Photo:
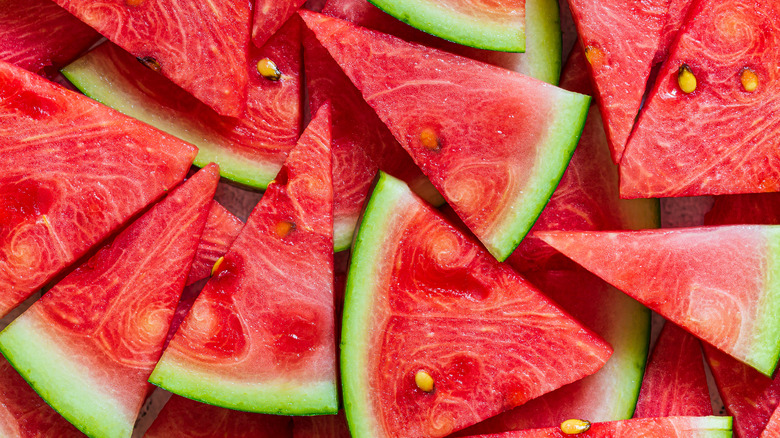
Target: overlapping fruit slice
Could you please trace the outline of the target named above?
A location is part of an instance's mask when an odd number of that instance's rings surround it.
[[[249,75],[250,86],[245,108],[238,118],[222,117],[171,82],[143,66],[130,54],[111,44],[104,44],[62,70],[66,77],[85,94],[103,103],[193,144],[200,149],[194,164],[202,166],[212,162],[218,163],[223,176],[246,186],[265,188],[281,167],[290,149],[295,145],[301,129],[301,81],[300,20],[292,19],[261,50],[251,45],[248,61],[241,65]]]
[[[780,437],[780,408],[777,408],[773,414],[766,428],[762,433],[761,438],[776,438]]]
[[[705,217],[705,225],[757,224],[780,224],[780,193],[760,193],[758,194],[749,194],[716,196],[712,207]]]
[[[780,120],[770,115],[780,112],[780,70],[774,67],[780,62],[780,3],[745,0],[699,0],[691,7],[685,27],[681,30],[676,44],[661,70],[636,126],[621,164],[621,197],[659,197],[767,192],[780,191],[780,157],[777,152],[780,135]]]
[[[132,54],[152,69],[161,73],[224,116],[238,117],[243,113],[246,103],[248,80],[246,66],[251,24],[251,1],[205,2],[183,2],[172,0],[54,0],[62,7]]]
[[[615,232],[538,232],[540,238],[584,267],[691,333],[767,375],[771,375],[776,368],[780,351],[780,263],[780,226],[734,226]]]
[[[196,153],[194,147],[100,105],[89,99],[66,90],[22,69],[0,62],[0,148],[3,152],[0,160],[0,273],[0,317],[4,315],[138,212],[184,178]]]
[[[336,352],[333,284],[332,198],[329,106],[320,109],[257,206],[174,336],[151,377],[151,382],[181,395],[215,405],[253,412],[296,414],[336,413],[338,406],[336,383]]]
[[[188,277],[186,285],[190,285],[209,276],[215,263],[224,255],[243,227],[243,222],[224,208],[218,201],[213,201],[210,208],[209,213]]]
[[[496,258],[504,260],[517,245],[531,226],[551,194],[566,167],[581,132],[589,101],[588,97],[566,91],[519,74],[437,50],[429,49],[337,19],[306,11],[300,11],[306,22],[398,140],[464,222]]]
[[[354,247],[348,278],[343,322],[341,364],[345,408],[353,437],[442,437],[597,371],[611,354],[610,346],[572,319],[506,265],[499,264],[472,238],[460,232],[410,191],[401,181],[381,173],[363,216]]]
[[[254,0],[254,17],[252,29],[252,41],[256,47],[262,47],[296,11],[299,8],[304,4],[306,0]]]
[[[87,261],[69,274],[44,296],[0,333],[0,351],[45,401],[82,431],[91,436],[110,437],[130,437],[135,421],[150,388],[147,380],[161,354],[168,329],[190,268],[219,178],[219,172],[214,164],[200,171],[119,234]]]

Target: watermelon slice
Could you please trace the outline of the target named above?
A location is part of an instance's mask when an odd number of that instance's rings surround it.
[[[684,416],[711,416],[713,412],[703,362],[701,346],[698,340],[674,324],[667,321],[661,332],[648,362],[634,416],[636,418]]]
[[[163,344],[197,246],[219,178],[216,164],[204,168],[118,235],[85,263],[72,272],[0,333],[0,351],[46,401],[79,429],[91,436],[127,437],[131,435],[135,421],[149,390],[147,379],[162,351]]]
[[[39,74],[52,73],[72,60],[85,51],[102,36],[50,0],[0,0],[0,33],[3,37],[0,41],[0,59]]]
[[[485,49],[509,52],[525,52],[525,0],[506,0],[499,2],[488,0],[370,0],[374,5],[412,26],[437,36],[463,45]]]
[[[299,417],[294,418],[293,438],[351,438],[345,415],[343,411],[339,411],[338,415]]]
[[[660,32],[667,21],[666,16],[670,0],[570,0],[569,4],[581,41],[589,62],[589,67],[596,86],[597,97],[604,119],[613,161],[619,163],[641,105],[642,99],[660,41]]]
[[[411,27],[378,9],[366,0],[329,0],[322,10],[324,14],[352,22],[361,26],[399,37],[407,41],[419,43],[518,72],[552,84],[557,84],[560,76],[562,55],[562,41],[558,0],[525,0],[526,51],[521,54],[484,50],[453,43],[423,32]]]
[[[353,256],[348,276],[343,325],[341,363],[345,407],[352,434],[359,437],[442,437],[597,371],[611,354],[611,348],[593,333],[579,325],[508,267],[498,263],[472,238],[460,232],[417,197],[402,182],[382,172],[368,203],[353,248]]]
[[[251,5],[249,1],[210,2],[182,2],[174,0],[54,0],[62,7],[132,54],[152,69],[161,73],[223,116],[240,117],[245,108],[249,78],[245,69],[250,37],[251,15]]]
[[[562,90],[548,84],[489,65],[406,42],[397,38],[358,27],[348,22],[307,11],[300,11],[306,22],[399,141],[465,223],[497,259],[504,260],[520,242],[548,200],[561,176],[582,130],[589,102],[589,97]]]
[[[250,75],[250,88],[245,110],[239,119],[221,117],[212,110],[166,79],[144,67],[130,54],[111,44],[104,44],[65,68],[62,73],[85,94],[105,104],[195,145],[201,150],[194,163],[200,167],[214,161],[219,165],[223,176],[242,185],[264,189],[280,169],[289,150],[295,145],[301,129],[301,77],[300,20],[292,20],[262,49],[251,47],[247,69]],[[265,59],[272,60],[282,75],[278,81],[265,78],[258,71],[258,62]]]
[[[780,251],[780,226],[725,226],[721,227],[613,232],[538,232],[540,238],[584,267],[691,333],[767,375],[771,375],[776,367],[780,353],[780,289],[776,251]]]
[[[254,17],[252,29],[252,41],[256,47],[262,47],[282,26],[295,12],[299,8],[304,4],[306,0],[254,0]]]
[[[711,210],[706,214],[704,224],[709,225],[754,224],[780,224],[780,193],[762,193],[758,194],[749,194],[716,196]]]
[[[472,435],[494,433],[506,431],[555,426],[570,418],[585,418],[595,422],[611,421],[631,418],[637,399],[650,341],[650,313],[648,309],[582,268],[571,271],[548,271],[529,274],[529,280],[562,308],[605,339],[614,348],[614,353],[605,366],[596,373],[537,398],[463,431],[460,435]]]
[[[780,374],[773,379],[767,377],[714,348],[705,344],[704,349],[706,358],[722,399],[728,412],[734,419],[734,428],[736,436],[740,438],[747,438],[758,437],[766,427],[774,410],[780,405]]]
[[[621,196],[629,198],[685,196],[709,194],[730,194],[780,191],[780,157],[777,153],[780,135],[780,120],[770,115],[780,111],[780,103],[774,83],[778,73],[774,66],[780,62],[780,3],[745,0],[700,0],[691,7],[688,20],[661,71],[639,119],[621,165]],[[680,88],[678,77],[685,68],[688,79],[695,78],[695,90],[687,94]]]
[[[329,107],[324,105],[316,115],[274,182],[269,187],[242,230],[172,340],[150,378],[151,382],[175,393],[215,405],[253,412],[297,414],[337,413],[335,325],[333,287],[332,199]]]
[[[105,238],[123,223],[184,178],[196,151],[192,146],[106,108],[87,98],[66,90],[20,68],[0,62],[0,148],[3,152],[0,162],[0,281],[0,318],[84,254],[89,248]]]
[[[710,416],[708,417],[678,417],[633,419],[620,421],[590,424],[589,429],[584,432],[577,432],[573,434],[563,433],[561,427],[557,427],[509,432],[490,435],[481,435],[480,438],[567,438],[573,436],[580,438],[627,438],[631,437],[654,438],[730,438],[732,434],[732,421],[730,417],[722,417]]]
[[[188,286],[211,275],[212,268],[219,258],[223,256],[240,232],[244,224],[240,219],[233,215],[217,202],[213,200],[209,213],[188,277],[186,284]]]
[[[766,428],[762,434],[760,438],[780,438],[780,408],[777,408],[773,414]]]
[[[694,0],[670,0],[668,10],[666,16],[666,22],[661,31],[659,44],[654,63],[659,63],[664,61],[668,56],[672,45],[677,36],[679,31],[683,26],[689,10]]]
[[[217,407],[197,402],[174,394],[165,405],[157,418],[144,436],[144,438],[180,438],[209,437],[250,438],[292,438],[292,422],[290,418],[237,411]]]

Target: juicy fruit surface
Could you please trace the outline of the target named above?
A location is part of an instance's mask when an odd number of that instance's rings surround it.
[[[498,259],[504,260],[518,244],[540,212],[563,172],[581,132],[589,98],[562,90],[536,80],[471,60],[409,43],[391,36],[371,31],[337,19],[302,11],[301,15],[383,121],[469,228]]]
[[[661,31],[658,49],[655,60],[656,63],[664,61],[668,56],[669,52],[678,32],[683,27],[688,11],[695,0],[670,0],[666,18],[666,22]]]
[[[104,44],[65,68],[63,73],[85,94],[124,113],[198,146],[199,153],[194,163],[200,167],[212,162],[219,164],[223,176],[245,186],[265,188],[281,167],[290,149],[295,145],[301,129],[301,77],[300,20],[291,20],[262,48],[250,47],[248,62],[244,66],[249,76],[249,89],[246,108],[238,118],[222,117],[170,81],[140,64],[133,56],[113,44]],[[272,60],[283,75],[276,81],[265,78],[258,72],[257,63],[264,59]]]
[[[766,428],[762,434],[760,438],[776,438],[780,437],[780,409],[776,409],[771,418]]]
[[[161,73],[224,116],[239,117],[243,111],[247,94],[248,77],[245,68],[249,42],[251,3],[247,0],[214,3],[210,2],[180,2],[169,0],[55,0],[59,5],[138,58],[145,60]]]
[[[188,277],[186,285],[190,285],[210,276],[214,264],[224,255],[243,227],[244,223],[217,202],[213,200],[209,213]]]
[[[774,67],[780,60],[780,4],[773,2],[762,3],[745,0],[701,0],[692,5],[688,20],[661,71],[640,117],[621,164],[621,195],[625,197],[659,197],[768,192],[780,190],[780,164],[777,153],[780,121],[772,115],[780,111],[779,86],[780,72]],[[678,72],[683,64],[688,66],[698,84],[694,92],[686,95],[678,86]],[[743,88],[741,76],[748,68],[758,79],[758,86],[752,93]]]
[[[761,193],[759,194],[749,194],[717,196],[711,209],[705,217],[705,225],[753,224],[780,224],[780,193]]]
[[[294,419],[293,434],[293,438],[351,438],[345,415],[343,411],[339,411],[339,415],[300,417]]]
[[[569,4],[581,41],[588,57],[591,74],[596,85],[596,96],[604,117],[606,130],[614,163],[620,162],[640,106],[655,55],[658,47],[660,31],[666,22],[666,16],[669,0],[632,0],[628,1],[572,0]]]
[[[65,90],[33,74],[0,62],[0,149],[4,150],[0,163],[0,277],[0,316],[4,315],[67,266],[86,253],[89,247],[102,240],[129,218],[183,179],[197,150],[189,145],[106,108],[84,97]]]
[[[255,46],[262,47],[279,29],[295,12],[299,8],[304,4],[306,0],[255,0],[254,5],[254,18],[252,28],[252,41]]]
[[[720,227],[614,232],[537,232],[544,241],[618,288],[693,334],[768,375],[776,368],[780,350],[780,325],[777,318],[780,313],[780,286],[776,278],[780,240],[780,226],[726,226]]]
[[[504,265],[499,264],[472,239],[458,231],[419,199],[401,182],[382,173],[358,231],[348,278],[341,360],[346,412],[353,436],[418,436],[441,437],[522,403],[594,372],[602,366],[611,353],[609,346],[563,313],[532,286]],[[416,385],[416,373],[425,371],[434,381],[433,392],[425,392]],[[534,348],[542,342],[545,349]]]
[[[50,0],[0,0],[0,31],[3,35],[0,45],[0,60],[11,63],[35,73],[53,73],[46,68],[59,68],[87,49],[100,38],[99,34]]]
[[[328,107],[323,107],[304,133],[274,182],[269,187],[212,278],[207,284],[167,348],[150,381],[181,395],[225,407],[256,412],[295,414],[335,413],[337,409],[333,280],[332,196]]]
[[[0,351],[44,399],[79,429],[92,436],[128,436],[150,388],[147,380],[162,351],[164,341],[196,249],[219,178],[218,169],[213,164],[195,175],[105,245],[91,258],[68,275],[0,334]]]

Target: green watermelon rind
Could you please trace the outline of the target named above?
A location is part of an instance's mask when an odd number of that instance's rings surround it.
[[[753,345],[758,346],[748,356],[747,363],[762,373],[771,378],[780,360],[780,227],[767,227],[767,278],[765,282],[765,292],[760,298],[756,308],[761,309],[756,318],[753,336]]]
[[[281,167],[281,163],[276,164],[252,162],[219,146],[218,142],[209,138],[210,135],[201,128],[187,120],[166,118],[161,111],[155,111],[154,103],[125,80],[124,76],[110,66],[110,61],[100,61],[100,47],[73,62],[61,70],[62,74],[77,88],[87,96],[128,116],[137,119],[173,136],[197,146],[199,150],[193,164],[199,167],[203,167],[212,162],[217,163],[220,167],[220,175],[225,178],[243,186],[264,190],[274,178]]]
[[[218,373],[213,373],[178,364],[174,358],[159,362],[149,379],[149,382],[174,393],[201,402],[225,408],[249,412],[279,415],[329,415],[338,413],[338,390],[334,381],[304,382],[280,379],[274,382],[253,383],[242,381],[226,381],[224,377]]]
[[[78,352],[63,351],[57,342],[45,335],[47,328],[32,318],[22,315],[9,325],[0,335],[0,351],[18,372],[47,403],[77,428],[90,437],[130,437],[138,412],[124,418],[118,414],[122,412],[122,405],[110,395],[111,389],[94,382],[83,366],[73,361]]]
[[[501,207],[506,213],[481,240],[490,253],[502,262],[514,251],[537,220],[559,183],[569,163],[583,131],[591,100],[590,96],[569,92],[561,92],[558,104],[551,105],[555,115],[550,119],[546,138],[539,140],[540,152],[533,167],[533,174],[528,177],[528,184],[522,188],[522,195],[511,200],[513,205]]]
[[[526,33],[524,27],[517,28],[515,23],[490,23],[484,20],[458,13],[447,14],[440,5],[442,1],[432,0],[368,0],[374,5],[396,18],[420,30],[450,41],[467,46],[483,49],[507,52],[525,52],[525,38]]]
[[[703,438],[731,438],[733,434],[733,418],[730,416],[707,416],[705,417],[697,417],[691,418],[689,424],[693,429],[688,431],[693,432],[693,430],[700,432],[696,436]]]
[[[521,66],[515,70],[521,73],[554,85],[559,84],[562,68],[562,39],[559,4],[557,0],[526,0],[526,18],[527,40],[527,50],[521,58]]]

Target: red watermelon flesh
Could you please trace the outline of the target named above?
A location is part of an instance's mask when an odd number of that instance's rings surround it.
[[[197,246],[219,178],[217,165],[210,165],[200,171],[119,234],[82,265],[72,272],[0,333],[0,351],[47,402],[87,435],[112,436],[130,436],[137,416],[150,389],[147,380],[159,357]]]
[[[228,211],[218,202],[213,201],[210,208],[209,213],[189,274],[186,285],[190,285],[211,275],[212,268],[219,258],[224,255],[243,227],[243,222]]]
[[[295,417],[293,421],[293,438],[351,438],[346,418],[343,411],[339,411],[338,415],[315,416],[303,417]]]
[[[5,359],[0,356],[0,408],[0,436],[7,438],[35,438],[39,437],[80,438],[85,436],[48,405],[38,395]]]
[[[741,363],[720,351],[704,343],[705,355],[722,399],[729,414],[733,416],[735,436],[739,438],[751,438],[758,437],[762,430],[766,427],[773,412],[780,404],[780,375],[772,379]]]
[[[245,109],[249,79],[245,68],[250,41],[251,14],[251,0],[216,2],[184,2],[173,0],[54,0],[61,6],[111,40],[224,116],[239,117]]]
[[[614,232],[538,232],[540,238],[581,265],[684,329],[767,375],[771,375],[776,367],[780,350],[780,322],[776,319],[780,310],[780,285],[774,273],[780,266],[777,259],[780,252],[780,226],[733,226]]]
[[[254,0],[254,17],[252,29],[252,41],[256,47],[262,47],[282,26],[307,0]]]
[[[0,162],[0,288],[0,317],[4,315],[115,230],[123,223],[184,178],[196,153],[194,147],[102,106],[87,98],[66,90],[22,69],[0,62],[0,148],[3,152]]]
[[[285,417],[235,411],[201,403],[174,394],[165,405],[159,415],[144,436],[144,438],[193,438],[197,437],[210,438],[222,437],[229,438],[292,438],[292,419]]]
[[[0,59],[39,74],[52,73],[72,60],[87,49],[102,36],[50,0],[0,0],[0,32],[3,36],[0,40]]]
[[[716,197],[712,209],[705,215],[705,225],[747,224],[780,224],[780,193],[761,193],[759,194],[725,195]]]
[[[692,5],[687,23],[660,72],[655,85],[647,100],[621,164],[621,196],[629,198],[751,193],[780,191],[780,157],[777,153],[780,135],[780,120],[773,115],[780,112],[780,71],[773,67],[780,62],[780,3],[748,0],[701,0]],[[696,78],[697,88],[689,94],[682,92],[678,84],[678,72],[684,64]],[[748,92],[742,86],[743,74],[754,75],[758,80],[756,91]]]
[[[713,411],[706,379],[700,342],[695,338],[671,322],[667,322],[661,332],[648,362],[635,412],[634,418],[685,416],[706,416],[713,415]]]
[[[329,106],[323,106],[303,135],[274,182],[269,187],[212,278],[197,298],[190,312],[169,344],[150,381],[175,393],[220,406],[255,412],[297,414],[334,413],[337,409],[335,323],[333,289],[332,199]]]
[[[596,86],[596,96],[603,115],[613,161],[619,163],[638,113],[659,43],[660,33],[665,23],[669,0],[570,0],[569,4],[583,47],[588,55],[590,71]]]
[[[760,438],[780,438],[780,408],[777,408],[773,414],[766,428],[762,434]]]
[[[306,22],[399,141],[469,228],[499,260],[504,260],[522,239],[545,204],[563,172],[581,132],[589,98],[562,90],[531,78],[489,65],[414,44],[337,19],[306,11],[300,11]]]
[[[694,0],[669,0],[669,7],[666,16],[666,22],[661,31],[661,39],[655,59],[655,63],[663,62],[667,57],[674,41],[677,36],[678,32],[683,26],[689,10]]]
[[[223,176],[242,185],[264,189],[281,167],[290,149],[294,147],[301,131],[302,114],[301,103],[302,87],[300,29],[300,20],[294,17],[261,49],[251,45],[248,64],[243,64],[249,76],[250,87],[245,109],[239,118],[222,117],[170,81],[139,64],[135,58],[115,45],[105,44],[66,67],[63,72],[80,90],[90,97],[195,145],[200,149],[194,164],[202,167],[212,161],[219,164]],[[282,77],[277,80],[267,79],[258,72],[257,63],[266,58],[274,62]]]

